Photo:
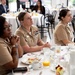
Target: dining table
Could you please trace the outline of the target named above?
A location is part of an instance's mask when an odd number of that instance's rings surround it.
[[[56,68],[59,64],[63,69],[63,73],[60,75],[73,75],[71,74],[70,73],[70,54],[71,50],[75,49],[75,47],[73,48],[70,46],[53,46],[50,48],[43,48],[41,51],[28,53],[25,54],[20,58],[19,59],[18,67],[20,68],[21,67],[27,67],[28,70],[24,72],[13,72],[12,71],[13,75],[56,75]],[[37,62],[36,64],[34,63]]]

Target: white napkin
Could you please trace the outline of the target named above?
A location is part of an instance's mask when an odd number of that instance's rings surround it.
[[[70,75],[75,75],[75,67],[71,66],[70,69]]]

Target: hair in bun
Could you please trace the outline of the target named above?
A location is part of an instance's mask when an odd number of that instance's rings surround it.
[[[61,20],[62,20],[62,17],[65,17],[67,15],[68,11],[71,11],[68,9],[63,9],[59,12],[59,16],[58,19]]]
[[[61,20],[61,17],[59,15],[58,19]]]

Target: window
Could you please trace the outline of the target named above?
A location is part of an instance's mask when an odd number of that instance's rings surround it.
[[[48,6],[51,7],[51,0],[42,0],[42,4],[48,7]]]
[[[68,0],[68,6],[71,7],[75,6],[75,0]]]
[[[51,5],[52,1],[53,0],[42,0],[42,5],[45,6],[45,11],[46,9],[45,14],[49,14],[50,13],[50,9],[52,4]]]
[[[9,1],[9,10],[12,11],[17,11],[17,3],[16,3],[18,0],[7,0]],[[36,2],[39,0],[19,0],[20,1],[20,4],[23,5],[21,6],[25,8],[25,3],[26,1],[30,1],[30,5],[36,5]],[[50,8],[52,4],[51,3],[52,0],[40,0],[42,1],[42,5],[46,7],[46,8]],[[14,6],[13,7],[13,5],[14,5]],[[20,8],[20,5],[19,6]]]
[[[9,10],[12,11],[16,11],[17,9],[16,0],[8,0],[9,2]]]

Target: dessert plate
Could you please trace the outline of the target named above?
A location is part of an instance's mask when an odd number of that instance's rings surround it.
[[[24,58],[20,61],[24,64],[29,65],[33,63],[34,61],[39,62],[41,60],[35,57],[27,57],[29,58]]]

